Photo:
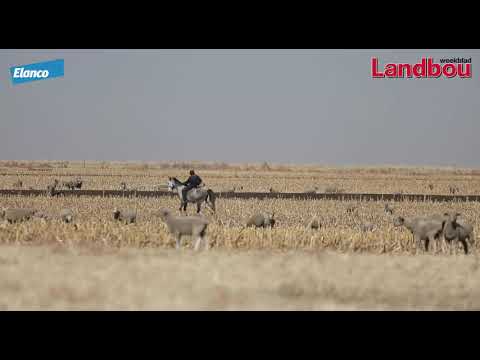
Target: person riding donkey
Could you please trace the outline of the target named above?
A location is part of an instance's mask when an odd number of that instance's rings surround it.
[[[182,197],[183,203],[187,203],[187,197],[186,199],[187,192],[194,188],[198,188],[202,183],[202,179],[197,175],[195,174],[194,170],[190,170],[189,174],[190,174],[189,178],[183,183],[185,186],[182,190]]]

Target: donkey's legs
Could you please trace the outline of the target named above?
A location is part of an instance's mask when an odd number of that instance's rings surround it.
[[[201,209],[201,202],[198,202],[197,205],[197,214],[200,213]]]

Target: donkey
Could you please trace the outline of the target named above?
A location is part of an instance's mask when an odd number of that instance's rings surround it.
[[[179,210],[182,211],[182,207],[186,215],[187,203],[197,203],[197,213],[200,213],[202,203],[205,202],[215,214],[215,196],[214,192],[210,189],[194,188],[188,191],[186,195],[187,200],[184,204],[182,197],[182,189],[186,186],[180,181],[174,177],[169,177],[169,180],[167,184],[170,191],[176,190],[181,202]]]

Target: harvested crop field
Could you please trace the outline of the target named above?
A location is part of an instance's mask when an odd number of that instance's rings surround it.
[[[185,237],[181,251],[175,250],[175,240],[158,214],[161,208],[169,208],[178,216],[179,199],[175,197],[146,198],[136,197],[5,196],[0,196],[0,208],[29,208],[38,210],[52,219],[35,218],[19,223],[0,222],[0,267],[2,271],[0,307],[4,309],[206,309],[213,310],[272,309],[478,309],[478,246],[470,247],[469,255],[464,255],[460,245],[452,255],[448,247],[432,244],[428,254],[422,249],[419,254],[411,233],[404,227],[395,227],[392,218],[459,212],[464,220],[472,224],[475,237],[478,244],[480,202],[389,202],[394,214],[385,212],[385,201],[298,200],[290,199],[217,199],[215,215],[205,209],[201,212],[210,222],[207,229],[210,251],[193,252],[191,238]],[[456,176],[463,179],[462,191],[466,194],[475,194],[477,174],[467,172],[459,173],[438,172],[446,179],[429,179],[428,170],[391,170],[384,175],[399,179],[389,185],[392,190],[400,187],[417,194],[419,188],[409,187],[421,173],[427,178],[423,182],[442,189],[442,184],[455,183]],[[212,190],[225,189],[234,184],[247,184],[250,191],[265,191],[266,172],[252,169],[248,176],[233,177],[234,170],[210,169],[204,173],[200,167],[198,171]],[[21,178],[23,183],[42,186],[59,177],[64,168],[53,168],[54,176],[31,168],[35,175],[3,175],[3,188]],[[69,171],[81,174],[86,187],[99,189],[113,187],[112,177],[104,171],[78,167]],[[169,171],[184,179],[184,171],[159,170],[158,177],[151,176],[150,170],[131,170],[119,167],[111,172],[132,173],[137,179],[152,178],[157,183],[166,183]],[[275,228],[245,228],[246,220],[255,212],[275,213]],[[377,187],[360,173],[347,176],[339,169],[334,176],[350,178],[342,184],[355,183],[355,189],[386,190]],[[114,208],[137,210],[137,223],[126,225],[113,219]],[[300,190],[301,175],[293,180],[291,170],[276,171],[276,179],[285,179],[284,189]],[[56,217],[64,208],[73,209],[73,223],[62,223]],[[305,226],[315,216],[321,224],[320,229],[309,229]],[[319,179],[303,182],[305,188],[323,182]],[[5,171],[21,173],[24,169],[7,167]],[[115,174],[115,181],[120,181],[126,174]],[[188,208],[190,216],[196,212],[191,203]]]

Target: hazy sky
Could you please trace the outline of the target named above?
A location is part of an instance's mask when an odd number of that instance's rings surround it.
[[[478,66],[480,50],[138,50],[0,50],[0,160],[193,160],[243,162],[315,163],[329,165],[435,165],[480,166],[480,86]],[[418,62],[422,56],[472,58],[473,79],[372,79],[370,65],[371,56],[378,56],[382,65],[388,62]],[[17,85],[11,85],[9,67],[60,58],[65,59],[65,77]]]

